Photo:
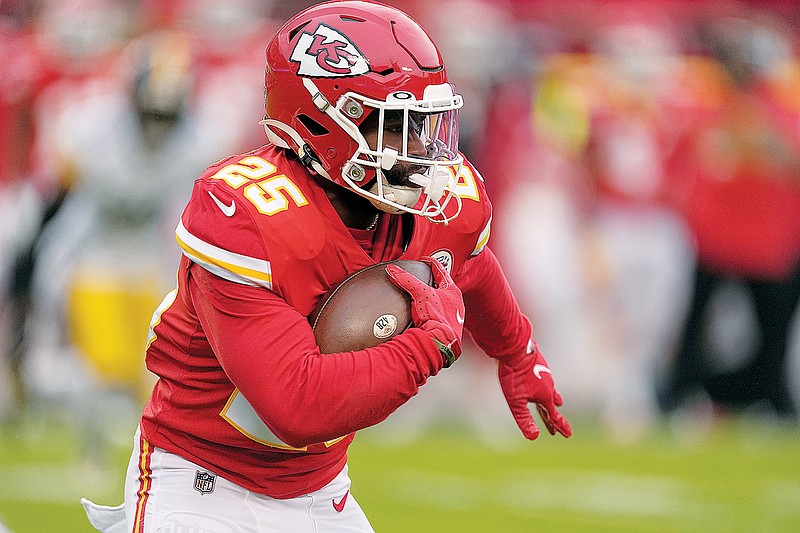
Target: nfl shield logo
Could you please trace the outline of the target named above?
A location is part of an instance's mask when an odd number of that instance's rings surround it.
[[[216,478],[216,475],[206,472],[197,471],[196,476],[194,482],[194,489],[203,494],[208,494],[213,492]]]

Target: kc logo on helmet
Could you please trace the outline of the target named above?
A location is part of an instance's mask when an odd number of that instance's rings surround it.
[[[324,24],[320,24],[313,33],[302,33],[289,59],[300,64],[298,75],[313,77],[339,77],[360,75],[369,71],[369,64],[367,60],[350,40],[335,29]]]

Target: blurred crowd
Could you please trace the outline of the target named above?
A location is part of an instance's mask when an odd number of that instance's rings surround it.
[[[732,413],[749,413],[795,424],[800,393],[796,312],[800,291],[800,10],[793,2],[678,1],[388,0],[419,20],[441,48],[452,81],[466,100],[460,116],[461,148],[482,172],[495,207],[492,241],[566,399],[566,414],[599,420],[614,438],[639,437],[661,420],[684,419],[706,421]],[[218,158],[266,143],[262,129],[264,48],[277,28],[296,11],[313,3],[282,0],[0,0],[0,411],[0,419],[12,421],[33,405],[67,405],[94,445],[110,437],[116,424],[133,420],[151,383],[142,363],[151,315],[165,293],[173,288],[179,252],[172,234],[195,177]],[[489,439],[502,439],[506,414],[488,358],[468,356],[436,392],[425,392],[396,418],[411,426],[449,406]]]

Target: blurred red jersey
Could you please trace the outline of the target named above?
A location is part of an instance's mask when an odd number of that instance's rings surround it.
[[[800,261],[800,176],[797,163],[800,159],[800,140],[796,125],[800,116],[798,109],[776,97],[775,89],[764,84],[739,93],[723,84],[716,100],[705,102],[694,111],[693,122],[675,150],[673,168],[675,179],[683,182],[684,194],[679,199],[679,207],[684,213],[695,235],[699,260],[709,269],[726,274],[747,276],[760,279],[783,279],[792,273]]]

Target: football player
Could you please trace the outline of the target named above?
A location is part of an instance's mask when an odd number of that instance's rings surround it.
[[[124,504],[113,509],[83,501],[94,525],[105,532],[124,522],[124,531],[143,532],[191,530],[238,532],[281,531],[373,531],[350,490],[346,451],[356,431],[381,422],[416,393],[425,382],[459,357],[464,327],[486,353],[497,360],[502,391],[525,438],[536,439],[540,432],[527,406],[534,402],[549,433],[571,436],[548,365],[531,337],[531,324],[520,311],[494,255],[487,246],[492,212],[480,175],[458,151],[456,114],[463,101],[449,83],[440,53],[425,31],[411,17],[392,7],[365,1],[325,2],[299,13],[282,27],[267,48],[265,127],[269,143],[251,152],[226,158],[210,166],[198,179],[175,233],[183,254],[176,287],[154,313],[146,355],[147,367],[159,378],[142,417],[127,475]],[[376,348],[321,355],[307,318],[322,294],[349,274],[373,264],[394,259],[424,260],[431,265],[436,285],[432,289],[396,266],[386,267],[392,281],[412,296],[415,325]]]

